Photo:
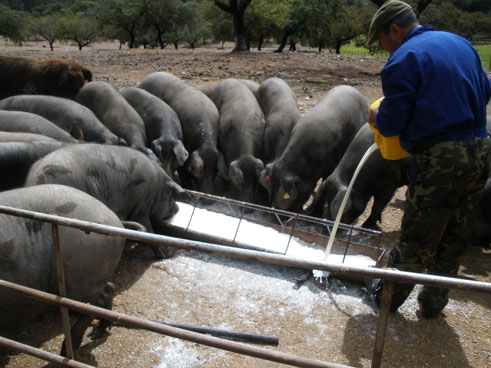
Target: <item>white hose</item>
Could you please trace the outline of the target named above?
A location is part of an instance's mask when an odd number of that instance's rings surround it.
[[[335,237],[345,206],[353,185],[359,173],[367,160],[374,151],[378,148],[375,142],[368,149],[360,161],[355,171],[345,194],[342,202],[337,214],[329,239],[328,244],[325,251],[324,259],[323,261],[325,262],[329,256]]]

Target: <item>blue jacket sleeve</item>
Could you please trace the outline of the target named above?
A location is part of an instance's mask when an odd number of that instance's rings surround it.
[[[418,61],[414,55],[410,53],[403,55],[398,55],[397,51],[389,58],[388,62],[381,72],[383,84],[383,93],[385,97],[380,106],[376,118],[376,127],[383,136],[389,137],[397,135],[404,129],[411,119],[418,96],[418,87],[420,83],[421,75]]]

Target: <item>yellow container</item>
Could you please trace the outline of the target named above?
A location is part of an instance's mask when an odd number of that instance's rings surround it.
[[[400,146],[399,136],[385,137],[373,126],[369,125],[371,129],[374,133],[374,141],[377,145],[380,151],[383,158],[390,160],[400,160],[411,155]],[[370,104],[370,108],[379,108],[380,104],[383,99],[383,97]]]

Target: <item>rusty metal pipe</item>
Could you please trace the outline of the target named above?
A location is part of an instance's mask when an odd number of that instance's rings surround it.
[[[81,313],[92,315],[98,318],[115,322],[133,327],[146,329],[146,330],[189,341],[261,359],[298,367],[313,368],[353,368],[348,366],[324,362],[313,359],[301,357],[286,353],[279,352],[235,342],[217,338],[169,326],[143,319],[123,314],[76,301],[5,281],[0,279],[0,289],[4,289],[10,291],[26,295],[34,299],[51,304],[63,306]]]
[[[462,289],[479,292],[491,293],[491,283],[424,274],[385,269],[344,265],[319,261],[310,261],[294,257],[244,249],[228,247],[214,244],[188,240],[150,233],[145,233],[133,230],[104,225],[73,219],[13,208],[5,206],[0,206],[0,213],[4,213],[51,223],[56,223],[66,226],[80,229],[88,233],[93,232],[121,237],[149,244],[162,245],[193,251],[197,251],[234,258],[255,261],[304,269],[326,271],[336,275],[346,276],[357,275],[362,277],[375,278],[401,283],[420,284],[438,287]]]
[[[371,368],[380,368],[382,361],[382,357],[388,319],[389,318],[394,282],[384,282],[383,286],[382,295],[379,311],[379,317],[377,325],[377,330]]]
[[[0,336],[0,346],[6,349],[15,351],[26,354],[60,365],[68,367],[81,368],[93,368],[93,366],[87,365],[83,363],[68,359],[55,354],[50,353],[37,348],[14,341]]]
[[[58,288],[58,294],[63,297],[66,297],[66,290],[64,274],[62,259],[61,248],[59,243],[59,239],[58,224],[52,224],[52,230],[53,242],[55,254],[55,259],[57,272]],[[65,339],[64,343],[66,348],[66,357],[69,359],[73,359],[74,356],[73,351],[73,347],[70,329],[70,323],[69,318],[68,311],[65,307],[60,307],[61,318]]]

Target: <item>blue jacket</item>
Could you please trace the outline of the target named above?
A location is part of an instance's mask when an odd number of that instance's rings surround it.
[[[380,106],[376,118],[376,126],[382,135],[387,137],[399,135],[401,146],[410,153],[415,153],[419,144],[431,144],[443,141],[467,141],[488,136],[486,125],[486,106],[491,96],[491,86],[490,81],[482,67],[479,55],[468,41],[451,33],[436,31],[431,26],[421,26],[413,29],[407,34],[402,44],[389,58],[381,73],[383,93],[385,97]]]

